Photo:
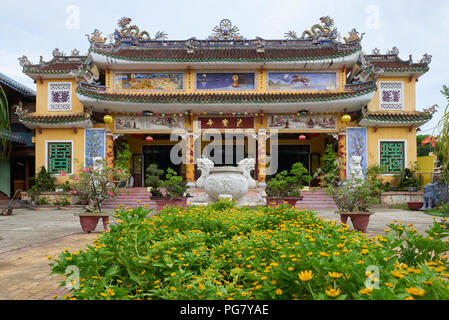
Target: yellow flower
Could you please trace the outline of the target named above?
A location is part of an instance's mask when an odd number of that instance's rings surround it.
[[[222,296],[222,293],[220,292],[215,293],[219,296]]]
[[[140,200],[136,200],[136,203],[140,203],[142,201]]]
[[[400,271],[394,270],[390,272],[392,273],[391,274],[396,277],[401,279],[402,278],[405,276],[399,272]]]
[[[170,287],[171,292],[172,291],[176,291],[177,289],[174,287]]]
[[[424,289],[420,289],[415,287],[410,287],[412,288],[406,288],[406,291],[410,294],[414,296],[422,296],[424,295],[426,291]]]
[[[72,257],[66,257],[66,260],[72,260]]]
[[[328,296],[332,297],[336,297],[340,295],[341,293],[341,291],[338,287],[336,290],[332,288],[328,289],[330,290],[325,290],[325,292]]]
[[[203,290],[205,288],[203,284],[201,284],[197,287],[201,290]]]
[[[176,276],[176,273],[174,272],[169,275],[172,277]]]
[[[391,288],[394,287],[394,284],[390,283],[385,283],[386,286]]]
[[[282,290],[278,288],[276,291],[276,295],[282,295],[283,291]]]
[[[430,281],[423,281],[424,284],[431,286],[433,285],[433,282],[429,280]]]
[[[320,252],[319,254],[322,256],[328,256],[330,255],[325,252]]]
[[[367,254],[369,252],[368,249],[364,249],[360,252],[363,254]]]
[[[367,288],[359,290],[359,293],[362,294],[366,295],[370,295],[373,290],[373,288]]]
[[[313,274],[311,270],[307,271],[303,271],[300,273],[298,275],[300,279],[300,280],[305,282],[311,280],[313,278]]]
[[[329,272],[328,275],[332,278],[339,278],[343,276],[343,274],[341,273],[333,272]]]
[[[295,269],[293,267],[289,267],[288,270],[289,271],[293,271]]]
[[[49,260],[53,257],[51,256],[49,256],[48,255],[47,260]]]
[[[410,296],[404,299],[405,300],[415,300],[413,296]]]

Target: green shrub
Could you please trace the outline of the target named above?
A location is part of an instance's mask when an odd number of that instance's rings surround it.
[[[300,197],[300,191],[305,183],[309,183],[313,178],[308,175],[308,171],[301,162],[293,164],[293,165],[290,171],[285,170],[279,173],[269,181],[267,183],[266,188],[266,192],[269,197]]]
[[[44,166],[42,166],[39,171],[32,180],[34,181],[34,185],[28,190],[31,193],[38,194],[36,193],[43,192],[50,192],[55,191],[56,187],[55,182],[55,177],[48,173]]]
[[[414,229],[400,224],[390,224],[391,230],[383,236],[368,238],[365,234],[354,232],[336,221],[326,221],[307,210],[298,210],[285,206],[274,208],[229,208],[225,210],[212,206],[181,208],[169,207],[152,216],[149,211],[141,208],[118,211],[117,216],[118,220],[91,245],[82,250],[71,253],[66,249],[51,264],[53,274],[64,275],[68,266],[79,267],[80,279],[79,289],[75,285],[65,298],[84,299],[158,299],[181,300],[230,299],[240,300],[291,299],[424,299],[449,299],[448,278],[448,258],[442,254],[449,251],[449,244],[443,240],[449,235],[447,229],[435,221],[424,237]],[[61,285],[65,285],[67,280],[62,277]]]
[[[187,190],[187,184],[183,177],[177,175],[176,171],[170,168],[168,168],[166,174],[166,180],[162,181],[161,185],[165,188],[166,192],[166,196],[171,197],[183,197]]]
[[[157,168],[159,167],[155,164],[150,164],[146,169],[145,181],[145,185],[151,188],[151,192],[152,196],[158,197],[163,195],[161,194],[160,188],[162,185],[161,176],[163,175],[164,171]]]
[[[37,205],[48,205],[49,203],[46,197],[39,197],[39,198],[36,202]]]

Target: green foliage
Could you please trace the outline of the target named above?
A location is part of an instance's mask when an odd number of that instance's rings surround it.
[[[390,182],[383,183],[383,181],[379,176],[388,172],[385,167],[382,167],[378,165],[372,165],[367,168],[367,172],[366,176],[368,181],[374,184],[382,191],[388,191],[390,187]]]
[[[49,203],[46,197],[39,197],[39,198],[36,202],[37,205],[48,205]]]
[[[132,154],[129,149],[129,144],[127,143],[122,143],[122,149],[117,151],[117,157],[114,163],[114,167],[120,170],[127,172],[129,172],[129,162],[132,158]]]
[[[442,180],[449,184],[449,104],[448,104],[446,108],[443,116],[440,120],[438,125],[439,129],[438,143],[439,147],[438,151],[441,159],[442,173],[442,177],[441,175]],[[447,86],[443,86],[443,88],[441,92],[449,102],[449,89]]]
[[[160,189],[162,185],[161,177],[164,173],[164,171],[157,168],[159,167],[155,164],[151,164],[146,168],[145,183],[146,186],[151,188],[151,192],[152,196],[158,197],[162,196]]]
[[[350,212],[359,213],[368,212],[369,207],[379,203],[379,197],[381,193],[381,190],[376,182],[367,181],[363,182],[359,181],[354,182],[350,181],[347,181],[338,187],[330,186],[326,189],[327,194],[331,196],[337,206],[339,212]]]
[[[182,177],[177,175],[177,172],[170,168],[168,168],[167,171],[166,176],[166,180],[162,181],[161,185],[165,188],[166,192],[166,196],[171,197],[183,197],[187,190],[187,183]]]
[[[220,199],[216,202],[209,205],[212,210],[221,211],[229,210],[235,208],[236,204],[236,201],[231,200],[227,199]]]
[[[33,194],[37,194],[40,192],[50,192],[55,191],[56,187],[55,182],[55,177],[48,173],[44,166],[42,166],[39,171],[32,180],[34,181],[34,184],[28,191]]]
[[[50,264],[53,274],[62,276],[61,287],[66,285],[65,273],[68,266],[76,266],[79,270],[80,286],[73,286],[64,299],[96,300],[105,299],[130,300],[141,299],[164,300],[211,300],[215,299],[254,300],[290,300],[294,299],[315,300],[341,299],[354,300],[402,300],[408,298],[427,300],[449,300],[447,279],[448,259],[444,254],[449,251],[449,245],[444,239],[449,236],[448,230],[436,221],[423,235],[412,228],[399,224],[388,225],[392,230],[382,236],[372,237],[356,232],[335,221],[326,221],[307,210],[297,210],[284,205],[278,208],[229,208],[222,210],[214,206],[184,208],[169,207],[152,216],[150,211],[140,208],[132,210],[122,210],[117,213],[117,222],[110,225],[110,232],[103,233],[91,245],[72,253],[66,249]],[[378,271],[373,271],[369,266],[376,266]]]
[[[312,179],[312,177],[308,175],[308,171],[301,162],[294,163],[290,171],[285,170],[279,173],[269,181],[267,183],[266,192],[269,197],[300,197],[300,191],[305,183],[309,183]]]
[[[340,180],[340,171],[342,167],[342,159],[338,157],[338,156],[333,150],[332,145],[328,144],[326,147],[325,152],[322,158],[323,164],[323,168],[318,168],[314,174],[313,179],[319,178],[322,186],[331,185],[336,185]]]
[[[125,179],[127,175],[119,169],[108,167],[105,160],[103,159],[97,162],[98,169],[95,170],[91,167],[77,169],[77,172],[69,177],[69,181],[71,188],[71,194],[79,195],[81,199],[86,199],[90,200],[92,207],[86,208],[92,212],[101,212],[101,204],[108,199],[113,199],[117,196],[119,183]]]
[[[0,88],[0,130],[6,132],[10,132],[9,106],[7,97],[1,85]],[[0,159],[4,159],[8,157],[11,149],[11,142],[4,136],[0,134]]]
[[[423,177],[422,175],[418,173],[418,169],[416,163],[414,166],[410,168],[406,168],[401,171],[399,175],[395,176],[399,179],[399,188],[402,190],[408,190],[408,188],[415,188],[419,190],[422,187],[423,183]]]

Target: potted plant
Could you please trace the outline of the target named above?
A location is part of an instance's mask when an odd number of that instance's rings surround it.
[[[158,168],[157,164],[150,164],[145,171],[146,175],[145,176],[145,185],[150,188],[151,195],[150,199],[156,202],[157,207],[157,211],[161,210],[165,206],[168,204],[169,199],[163,195],[160,189],[162,186],[162,182],[161,178],[164,173],[164,171]]]
[[[297,201],[302,200],[300,193],[304,183],[309,183],[312,179],[312,177],[308,175],[308,170],[299,162],[293,165],[290,171],[285,170],[279,173],[269,181],[268,181],[266,186],[267,200],[267,205],[278,205],[287,202],[291,206],[295,206]]]
[[[399,189],[404,191],[415,192],[420,189],[421,189],[423,182],[423,178],[421,174],[419,174],[416,165],[414,167],[408,168],[403,169],[396,177],[399,181]]]
[[[107,166],[105,160],[97,157],[94,161],[95,168],[90,167],[79,169],[77,173],[69,177],[71,188],[71,193],[80,195],[83,199],[89,199],[89,203],[85,211],[77,214],[80,218],[80,223],[84,232],[89,233],[95,229],[101,217],[103,221],[104,229],[108,230],[107,224],[111,215],[101,211],[101,204],[107,199],[114,199],[118,193],[118,185],[121,181],[126,180],[127,176],[123,171],[113,168]]]
[[[176,171],[170,168],[168,168],[165,176],[166,180],[162,181],[162,185],[165,189],[166,197],[170,198],[170,202],[175,206],[180,206],[185,208],[187,203],[187,199],[190,194],[186,194],[187,190],[187,183],[182,177],[177,175]]]
[[[378,184],[374,183],[371,181],[346,181],[337,187],[329,185],[327,189],[327,194],[331,196],[337,206],[338,210],[336,213],[340,215],[342,223],[347,224],[348,217],[350,218],[355,229],[362,232],[366,232],[369,223],[370,217],[374,213],[369,211],[369,207],[379,203],[379,198],[381,191],[379,188]]]

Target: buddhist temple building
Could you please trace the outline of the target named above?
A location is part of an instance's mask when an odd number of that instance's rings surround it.
[[[19,59],[24,73],[36,81],[37,89],[36,112],[19,112],[20,123],[35,131],[36,171],[43,165],[62,182],[80,165],[90,166],[94,157],[103,157],[112,165],[118,149],[126,140],[133,155],[130,166],[133,170],[135,187],[145,186],[145,167],[156,162],[160,168],[174,167],[192,186],[198,177],[196,162],[197,157],[211,157],[215,165],[235,165],[243,158],[256,158],[256,166],[253,175],[261,187],[274,173],[290,168],[293,163],[301,161],[311,174],[321,166],[326,145],[331,144],[346,163],[340,176],[347,176],[353,155],[361,156],[363,169],[378,164],[387,168],[387,176],[392,176],[417,161],[416,130],[431,119],[434,110],[417,111],[415,93],[417,80],[428,71],[432,56],[426,55],[418,62],[400,59],[397,47],[382,55],[377,49],[370,55],[362,51],[362,36],[354,29],[342,40],[330,17],[322,17],[320,22],[298,36],[295,31],[288,31],[281,40],[247,39],[225,18],[213,30],[208,39],[167,40],[166,33],[159,32],[153,36],[133,25],[128,17],[120,19],[116,30],[109,39],[96,29],[88,38],[90,45],[88,54],[82,56],[77,49],[67,55],[55,48],[52,60],[33,65],[25,55]]]

